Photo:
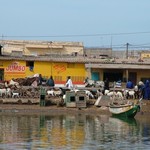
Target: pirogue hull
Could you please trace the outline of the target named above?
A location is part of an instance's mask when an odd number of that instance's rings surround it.
[[[134,117],[140,109],[140,106],[138,105],[123,105],[121,106],[111,106],[110,105],[109,110],[112,114],[112,116],[119,117],[121,117],[134,118]]]

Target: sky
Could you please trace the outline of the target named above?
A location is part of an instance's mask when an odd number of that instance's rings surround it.
[[[5,40],[33,40],[52,41],[56,41],[83,42],[85,47],[112,47],[118,49],[126,46],[126,42],[130,44],[129,46],[134,49],[139,48],[150,48],[150,0],[0,0],[0,39]]]

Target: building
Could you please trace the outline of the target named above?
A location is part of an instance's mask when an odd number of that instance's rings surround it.
[[[13,78],[24,78],[30,76],[32,76],[37,73],[41,73],[45,78],[49,78],[50,75],[52,75],[54,79],[56,84],[65,84],[67,76],[71,76],[74,84],[83,84],[84,78],[88,77],[94,80],[103,80],[107,77],[111,82],[121,80],[125,82],[130,79],[136,84],[139,80],[145,81],[146,79],[150,79],[150,59],[146,58],[141,53],[142,61],[139,61],[138,57],[140,56],[125,58],[113,57],[114,53],[111,49],[97,49],[92,51],[92,49],[88,50],[84,48],[83,44],[79,42],[49,42],[43,41],[45,42],[33,41],[3,41],[3,48],[1,52],[0,61],[0,80],[9,80]],[[92,58],[91,55],[96,55]],[[139,52],[135,54],[140,54]]]
[[[75,55],[73,54],[79,55],[83,55],[83,43],[79,42],[64,42],[46,41],[29,41],[11,40],[1,40],[0,42],[3,47],[3,52],[2,50],[3,55],[9,55],[11,54],[13,56],[18,55],[20,52],[20,56],[24,55],[29,56],[49,55],[53,54],[54,55]]]
[[[79,42],[58,42],[38,41],[1,41],[3,47],[1,51],[2,52],[0,58],[0,79],[3,80],[9,80],[13,78],[24,78],[30,76],[32,76],[37,73],[42,73],[43,77],[48,79],[51,75],[53,76],[56,84],[65,84],[67,77],[67,76],[71,76],[75,84],[83,84],[84,79],[85,75],[84,63],[76,62],[76,60],[72,61],[74,58],[75,60],[77,56],[83,55],[83,44]]]
[[[105,58],[109,58],[107,57],[111,58],[112,56],[112,48],[97,48],[93,47],[95,48],[84,48],[84,53],[87,57],[96,58],[103,58],[101,59]]]

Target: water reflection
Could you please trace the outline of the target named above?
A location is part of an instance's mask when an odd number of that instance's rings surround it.
[[[68,115],[18,115],[20,114],[8,115],[4,114],[0,116],[0,134],[1,132],[0,141],[0,149],[8,149],[6,150],[13,149],[83,149],[87,150],[96,149],[149,149],[150,143],[150,120],[146,117],[147,118],[142,117],[137,119],[123,119],[113,118],[106,115],[86,115],[82,114]]]

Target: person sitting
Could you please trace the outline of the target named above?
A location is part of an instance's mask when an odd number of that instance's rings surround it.
[[[126,85],[126,88],[131,89],[135,88],[134,87],[133,82],[130,80],[129,79]]]
[[[55,84],[52,76],[51,75],[47,82],[47,85],[53,87],[55,86]]]

